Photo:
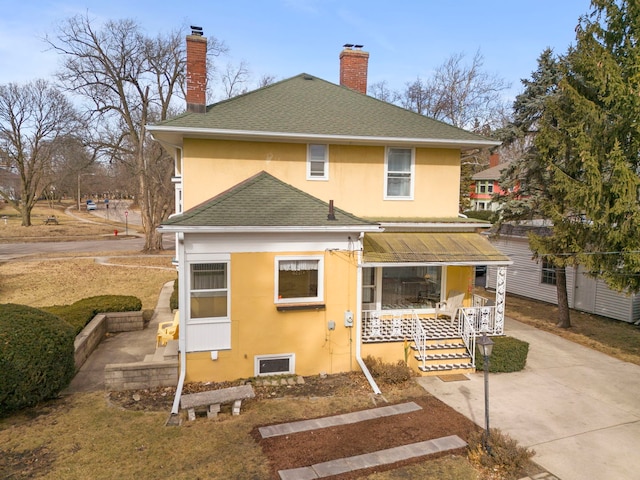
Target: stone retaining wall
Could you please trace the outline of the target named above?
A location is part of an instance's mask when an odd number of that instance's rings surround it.
[[[166,361],[138,362],[121,364],[110,364],[105,367],[104,378],[105,386],[106,390],[128,390],[152,388],[162,386],[175,386],[178,381],[178,360],[168,360]]]
[[[125,331],[140,330],[144,329],[144,322],[142,310],[132,312],[116,312],[102,313],[95,316],[76,337],[74,343],[75,353],[74,357],[75,361],[76,370],[80,368],[102,340],[105,334]]]

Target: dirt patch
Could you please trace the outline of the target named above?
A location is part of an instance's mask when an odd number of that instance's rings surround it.
[[[269,460],[274,478],[279,478],[278,471],[371,452],[450,435],[457,435],[466,440],[470,432],[479,429],[475,424],[420,388],[412,380],[403,384],[381,386],[385,396],[394,399],[388,403],[379,398],[367,402],[373,407],[412,401],[423,407],[419,411],[317,430],[278,437],[262,439],[257,429],[262,425],[256,425],[252,435]],[[348,398],[358,396],[368,399],[372,397],[371,388],[361,373],[336,374],[336,375],[305,377],[303,383],[296,383],[295,377],[275,379],[267,385],[254,385],[255,399],[243,402],[243,406],[288,397],[299,397],[303,398],[325,397]],[[108,393],[109,401],[122,408],[133,410],[170,410],[175,392],[173,387]],[[193,383],[185,386],[184,393],[193,393],[236,385],[240,382],[223,382],[219,383]],[[425,456],[376,469],[376,471],[388,470],[425,460]],[[367,472],[361,471],[331,477],[342,480],[360,478]],[[465,456],[465,448],[445,453]],[[335,414],[346,413],[351,410],[335,411]],[[442,454],[436,454],[428,458],[436,458]]]
[[[263,439],[255,428],[254,437],[270,461],[275,479],[279,470],[301,467],[328,461],[452,435],[457,435],[466,441],[470,433],[479,427],[435,398],[426,394],[421,398],[406,399],[419,405],[422,409],[414,412],[378,418],[351,424]],[[359,478],[367,472],[360,470],[332,477],[338,479],[352,479]],[[466,452],[465,448],[428,456],[434,458],[444,455],[458,454],[464,456]],[[400,462],[404,465],[424,460],[425,456]],[[391,466],[375,467],[376,471],[397,468],[400,464],[396,463]]]

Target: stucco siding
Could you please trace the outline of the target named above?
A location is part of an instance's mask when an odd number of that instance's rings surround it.
[[[377,146],[329,145],[329,180],[307,180],[306,171],[307,144],[197,140],[185,140],[182,177],[184,194],[183,206],[186,210],[207,200],[258,173],[264,171],[326,202],[332,199],[337,207],[361,217],[396,218],[457,217],[460,168],[459,150],[416,148],[415,155],[414,200],[385,200],[385,147]]]
[[[320,372],[333,373],[348,371],[354,364],[355,330],[344,326],[344,311],[349,310],[356,313],[356,281],[357,269],[354,252],[349,250],[345,241],[337,250],[286,250],[230,253],[230,349],[220,350],[216,359],[212,359],[210,352],[191,353],[188,357],[187,381],[221,381],[255,376],[255,356],[294,354],[295,374],[310,375]],[[307,255],[321,256],[324,264],[323,299],[320,305],[305,310],[280,308],[275,299],[275,275],[276,255],[290,255],[296,256]],[[271,244],[283,246],[286,235],[282,236]],[[330,322],[334,322],[334,328],[330,330]],[[189,246],[194,247],[195,242],[191,241]],[[191,254],[196,258],[203,254]],[[236,248],[242,250],[247,244]],[[204,242],[203,246],[212,244]]]

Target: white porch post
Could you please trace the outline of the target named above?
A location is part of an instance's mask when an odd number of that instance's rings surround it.
[[[499,266],[497,269],[495,307],[495,317],[494,334],[504,334],[504,318],[506,294],[506,272],[507,270],[505,266]]]

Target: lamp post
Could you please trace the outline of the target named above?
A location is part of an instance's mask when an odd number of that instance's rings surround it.
[[[81,193],[80,186],[80,181],[81,177],[86,175],[90,176],[94,176],[96,174],[92,173],[79,173],[78,176],[78,181],[77,185],[78,189],[77,204],[77,208],[79,212],[80,210],[80,197]]]
[[[489,387],[488,383],[489,361],[494,343],[486,334],[486,332],[483,332],[481,337],[477,340],[477,344],[483,357],[484,375],[485,412],[485,427],[484,444],[485,450],[489,451],[488,441],[490,433],[489,418]]]

